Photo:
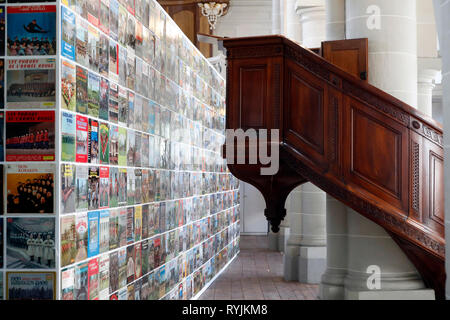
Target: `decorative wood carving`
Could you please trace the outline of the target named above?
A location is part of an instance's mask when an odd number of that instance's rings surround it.
[[[290,191],[299,184],[310,181],[334,197],[389,231],[417,268],[428,285],[435,289],[438,297],[442,297],[445,275],[444,260],[445,254],[443,196],[443,166],[442,131],[440,125],[413,108],[362,80],[349,74],[310,51],[281,36],[224,39],[228,60],[227,85],[227,129],[244,128],[239,114],[244,111],[250,119],[244,123],[264,124],[267,129],[280,128],[280,170],[275,176],[260,176],[257,167],[229,165],[231,172],[239,178],[256,186],[263,194],[267,205],[266,214],[274,230],[278,230],[278,224],[285,215],[284,202]],[[261,80],[243,84],[239,76],[241,68],[264,65],[264,76]],[[245,97],[250,92],[254,99]],[[243,97],[249,102],[242,104]],[[263,118],[262,122],[251,122]]]

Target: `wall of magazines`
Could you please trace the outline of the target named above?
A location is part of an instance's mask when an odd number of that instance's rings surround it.
[[[239,181],[230,174],[220,153],[225,127],[225,81],[190,42],[155,0],[67,0],[43,2],[2,0],[0,4],[0,160],[1,164],[0,263],[0,299],[134,300],[195,298],[227,265],[239,252]]]

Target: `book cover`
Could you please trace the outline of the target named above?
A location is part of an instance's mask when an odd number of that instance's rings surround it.
[[[56,272],[15,272],[6,272],[6,300],[56,300]]]
[[[118,251],[115,251],[110,253],[109,260],[110,258],[109,265],[109,293],[111,294],[115,292],[119,289],[119,264]]]
[[[98,29],[90,25],[88,27],[88,35],[87,52],[89,65],[87,66],[93,71],[98,72],[99,70],[99,52],[100,46],[99,41],[100,43],[99,33]],[[91,1],[93,0],[89,0],[87,1]]]
[[[109,38],[102,33],[100,33],[99,36],[98,60],[99,65],[98,66],[98,71],[102,76],[107,77],[109,73]]]
[[[74,300],[75,296],[74,297],[75,277],[75,271],[74,267],[63,270],[61,273],[61,299],[64,300]]]
[[[124,247],[120,249],[119,249],[118,253],[119,271],[119,288],[123,288],[127,283],[127,251],[125,247]]]
[[[99,253],[103,253],[108,251],[109,249],[109,214],[110,216],[109,210],[103,210],[100,212],[99,233],[100,231],[99,237],[100,241],[99,248]]]
[[[55,111],[6,111],[6,161],[55,161]]]
[[[7,22],[8,20],[7,37],[8,41],[7,52],[8,56],[14,56],[25,55],[29,56],[48,55],[56,55],[56,5],[46,5],[34,6],[28,5],[26,6],[11,6],[7,8]],[[33,39],[33,42],[29,42],[28,39]]]
[[[90,23],[96,27],[98,27],[99,23],[99,7],[100,5],[99,0],[87,0],[87,18]]]
[[[139,279],[142,275],[142,243],[140,242],[136,243],[135,243],[134,247],[135,251],[134,256],[135,254],[135,279]]]
[[[127,179],[127,169],[125,168],[119,168],[119,191],[118,204],[119,206],[123,206],[127,204],[127,188],[128,184]]]
[[[99,262],[98,258],[93,258],[95,259],[91,259],[88,263],[88,300],[98,300],[99,298]]]
[[[109,34],[112,39],[116,41],[118,40],[119,26],[119,2],[116,0],[110,0],[109,3]]]
[[[63,6],[61,9],[61,22],[62,26],[61,41],[61,55],[74,61],[75,61],[76,34],[76,22],[75,13]]]
[[[109,42],[109,77],[112,81],[119,82],[119,59],[118,55],[119,45],[115,42],[111,40]]]
[[[121,166],[126,166],[127,164],[127,139],[128,141],[127,133],[127,129],[119,126],[118,131],[118,165]]]
[[[109,34],[110,24],[110,18],[109,14],[110,10],[109,5],[110,7],[110,1],[108,0],[100,0],[99,15],[99,27],[105,34]]]
[[[120,44],[118,49],[119,65],[119,84],[122,86],[126,87],[127,85],[126,81],[127,77],[127,58],[128,52],[127,54],[127,49],[121,45]],[[122,30],[122,29],[123,28],[119,29]]]
[[[99,104],[99,118],[104,120],[108,120],[109,116],[109,80],[105,79],[106,78],[101,78],[100,83],[100,90],[99,95],[100,99]]]
[[[76,156],[76,115],[68,112],[62,111],[61,116],[61,161],[70,161],[75,162]]]
[[[98,210],[93,212],[89,212],[88,215],[88,257],[92,257],[99,254],[99,214]]]
[[[136,179],[135,178],[135,174],[134,169],[128,169],[127,172],[127,203],[128,205],[132,205],[135,204],[135,183]]]
[[[110,198],[109,207],[113,208],[118,206],[118,201],[119,193],[118,195],[119,189],[119,172],[118,168],[114,167],[110,167],[109,170],[110,170],[109,179],[109,190]]]
[[[61,217],[61,223],[60,227],[61,233],[61,266],[66,266],[71,264],[75,262],[77,252],[76,241],[76,232],[75,215],[70,215]]]
[[[98,209],[99,205],[99,167],[89,167],[88,172],[88,209],[91,210]]]
[[[108,254],[104,254],[106,255],[102,255],[99,259],[99,300],[108,300],[109,298],[110,274],[110,258]]]
[[[135,254],[134,245],[129,245],[126,249],[126,268],[127,284],[129,284],[135,280]]]
[[[113,250],[119,247],[119,216],[120,212],[119,209],[112,209],[111,211],[110,209],[109,228],[109,250]]]
[[[74,292],[75,300],[88,300],[88,262],[84,262],[75,266],[75,283]]]
[[[55,168],[54,164],[23,164],[6,164],[6,193],[4,194],[6,205],[6,213],[31,213],[54,214],[54,182]]]
[[[142,238],[142,206],[136,206],[134,212],[134,241],[140,241]]]
[[[98,164],[99,162],[99,129],[99,125],[98,121],[93,119],[89,119],[88,134],[89,137],[88,144],[89,149],[88,154],[88,162],[92,164]]]
[[[80,64],[85,67],[89,67],[88,46],[88,22],[82,19],[77,19],[76,32],[76,61]],[[88,0],[77,0],[77,5],[81,2],[85,2]]]
[[[88,76],[88,115],[98,118],[99,116],[99,111],[100,105],[99,107],[100,97],[100,77],[97,75],[89,71]]]
[[[128,207],[127,210],[127,215],[126,234],[127,244],[130,244],[134,242],[135,240],[135,236],[134,231],[135,233],[134,224],[134,207]]]
[[[109,163],[112,165],[118,165],[119,145],[119,129],[118,127],[114,125],[110,125],[110,136],[109,157]]]
[[[100,171],[99,174],[100,178],[99,195],[100,199],[98,200],[100,201],[99,206],[100,209],[107,208],[109,207],[109,191],[110,187],[109,184],[109,180],[110,168],[108,167],[100,167]]]
[[[118,30],[118,40],[122,47],[127,45],[127,24],[128,14],[125,7],[121,4],[119,4],[118,15],[118,23],[120,27]]]
[[[99,128],[99,133],[100,153],[100,163],[103,164],[109,164],[109,127],[107,123],[105,123],[101,122]]]
[[[76,70],[76,111],[83,114],[87,114],[88,108],[88,73],[87,69],[85,69],[77,65]]]
[[[119,105],[118,124],[122,126],[127,126],[128,118],[128,94],[126,88],[119,86],[119,99],[118,101]]]
[[[71,111],[75,111],[76,105],[76,69],[75,65],[68,61],[62,59],[61,64],[61,108]]]
[[[119,87],[116,83],[110,82],[109,95],[109,121],[113,123],[118,123],[119,109]]]

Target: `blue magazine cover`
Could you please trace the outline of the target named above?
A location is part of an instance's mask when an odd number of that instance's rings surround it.
[[[92,257],[99,254],[99,214],[98,210],[93,212],[89,212],[88,215],[88,257]]]
[[[62,5],[61,18],[61,26],[62,30],[61,37],[61,50],[63,56],[75,61],[75,55],[76,33],[76,27],[75,14],[70,10],[63,6]]]

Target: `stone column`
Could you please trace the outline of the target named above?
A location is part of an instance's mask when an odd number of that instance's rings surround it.
[[[337,40],[341,40],[345,39],[345,0],[325,0],[326,24],[326,40],[329,41]]]
[[[438,70],[428,69],[424,69],[420,70],[419,69],[417,91],[418,101],[417,103],[418,109],[430,117],[432,117],[432,106],[433,90],[435,86],[434,80],[439,72]]]
[[[369,83],[381,89],[414,107],[417,107],[417,43],[416,10],[416,0],[375,1],[371,0],[346,0],[346,38],[369,38]]]
[[[280,34],[282,33],[281,28],[281,22],[280,5],[280,1],[278,0],[272,0],[272,34]]]
[[[325,40],[326,33],[325,16],[325,5],[324,0],[297,0],[295,4],[295,11],[300,17],[300,21],[302,32],[302,45],[308,48],[317,48],[321,47],[321,42]]]
[[[295,42],[302,43],[302,25],[297,14],[295,10],[297,0],[285,0],[285,4],[286,8],[285,7],[286,30],[286,36],[292,40],[297,41]]]
[[[446,0],[433,0],[436,23],[438,28],[440,55],[442,58],[442,76],[443,98],[444,128],[444,132],[448,132],[450,129],[450,19],[448,18],[450,15],[450,1]],[[450,134],[444,134],[444,159],[448,159],[444,163],[445,199],[445,226],[446,248],[446,273],[450,275],[450,199],[450,183],[447,182],[450,180],[450,157]],[[450,277],[447,275],[446,286],[446,298],[450,300]]]
[[[347,207],[343,204],[331,196],[327,195],[326,198],[326,216],[327,238],[327,247],[326,262],[327,260],[326,270],[322,277],[320,285],[320,298],[324,300],[341,300],[345,298],[344,284],[344,280],[347,273]]]

